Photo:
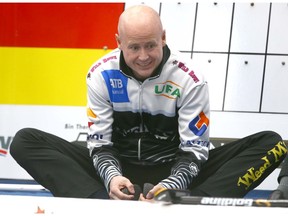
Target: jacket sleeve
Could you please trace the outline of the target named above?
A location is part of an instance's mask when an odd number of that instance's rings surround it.
[[[113,176],[122,175],[121,167],[118,158],[118,153],[114,147],[111,141],[112,133],[113,113],[113,109],[111,104],[109,100],[109,95],[105,83],[100,71],[96,71],[88,74],[87,81],[87,97],[88,102],[87,104],[88,128],[87,147],[89,148],[90,156],[92,157],[94,166],[98,175],[100,176],[104,183],[108,192],[109,190],[109,185]]]
[[[192,87],[188,87],[183,98],[179,102],[179,112],[178,110],[179,117],[178,121],[179,127],[180,143],[176,162],[172,168],[170,176],[159,183],[166,188],[183,189],[187,189],[192,182],[193,178],[198,175],[202,165],[208,159],[210,142],[209,141],[209,126],[210,110],[208,86],[206,81],[203,81],[202,83]]]

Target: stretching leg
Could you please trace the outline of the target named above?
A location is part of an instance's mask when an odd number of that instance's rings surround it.
[[[36,129],[26,128],[17,132],[10,146],[10,153],[20,166],[24,168],[38,183],[49,190],[54,196],[65,197],[77,197],[81,198],[88,197],[93,193],[105,189],[95,170],[87,148],[83,146],[71,143],[59,137]]]
[[[243,197],[250,191],[256,187],[271,173],[276,169],[285,157],[287,152],[287,148],[281,137],[277,133],[269,131],[265,131],[244,138],[214,149],[210,151],[209,159],[203,166],[198,176],[192,184],[191,188],[192,190],[192,195],[202,195],[226,197]]]

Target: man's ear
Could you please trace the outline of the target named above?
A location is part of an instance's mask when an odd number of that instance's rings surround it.
[[[164,47],[166,44],[166,32],[167,31],[163,30],[162,35],[162,46]]]
[[[120,48],[121,44],[120,38],[118,34],[115,34],[115,38],[117,43],[118,48]]]

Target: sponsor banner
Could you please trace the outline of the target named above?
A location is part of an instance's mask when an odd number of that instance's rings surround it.
[[[16,178],[20,179],[31,178],[13,159],[9,153],[9,148],[15,134],[20,129],[26,127],[34,127],[52,133],[70,141],[78,139],[86,140],[87,121],[86,116],[86,77],[89,67],[98,59],[111,50],[117,47],[115,36],[119,16],[124,10],[124,3],[105,3],[0,3],[0,115],[0,178]]]

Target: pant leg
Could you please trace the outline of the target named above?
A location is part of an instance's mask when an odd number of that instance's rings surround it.
[[[287,148],[281,137],[276,133],[268,131],[258,133],[211,150],[208,161],[203,166],[199,175],[192,184],[191,188],[192,190],[191,195],[205,195],[217,197],[243,197],[250,191],[256,187],[272,172],[276,169],[285,157],[287,152]]]
[[[30,128],[25,128],[17,132],[10,146],[10,153],[20,166],[24,168],[38,183],[49,190],[54,196],[61,197],[75,197],[84,198],[95,192],[104,188],[104,186],[97,175],[87,148],[83,146],[71,143],[61,138],[39,130]]]

